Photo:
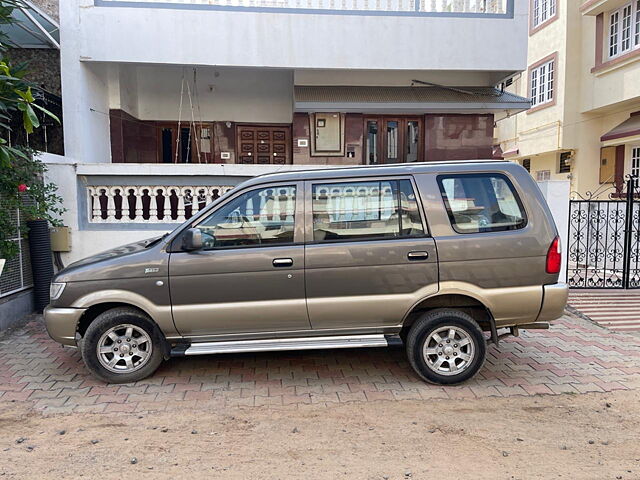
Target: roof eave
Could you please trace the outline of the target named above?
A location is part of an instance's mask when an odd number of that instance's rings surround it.
[[[494,103],[472,102],[428,102],[412,103],[346,102],[304,102],[296,101],[294,111],[299,113],[330,112],[377,114],[414,114],[437,113],[486,113],[507,112],[512,115],[529,109],[531,104],[527,101],[519,102],[499,102]]]

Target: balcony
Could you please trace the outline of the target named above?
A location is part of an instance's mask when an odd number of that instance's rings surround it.
[[[220,9],[242,11],[264,11],[277,12],[284,11],[295,13],[367,14],[377,13],[391,15],[398,15],[481,16],[485,17],[507,15],[512,14],[513,0],[163,0],[154,2],[154,8],[163,8]],[[95,4],[101,6],[112,6],[137,4],[143,8],[149,0],[140,0],[132,2],[128,0],[96,0]]]
[[[510,0],[159,0],[70,0],[61,4],[61,26],[63,39],[67,39],[68,58],[85,62],[101,62],[282,68],[298,70],[311,69],[422,70],[453,72],[500,72],[503,77],[526,68],[527,2]],[[456,78],[451,84],[460,84]]]
[[[589,16],[597,16],[603,13],[614,10],[620,7],[629,2],[628,0],[584,0],[580,6],[580,10],[582,15]]]

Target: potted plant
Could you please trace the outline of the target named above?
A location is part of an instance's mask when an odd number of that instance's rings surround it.
[[[15,240],[21,228],[26,225],[34,284],[34,299],[36,311],[41,311],[49,301],[49,286],[53,276],[53,266],[49,232],[49,225],[61,226],[59,218],[64,211],[61,197],[56,194],[57,187],[53,184],[44,181],[45,166],[37,157],[37,152],[22,148],[21,155],[16,155],[8,163],[8,167],[0,170],[0,194],[2,206],[0,210],[0,224],[7,228],[0,227],[0,247],[3,258],[10,258],[17,253],[17,244]],[[17,224],[16,217],[20,219],[21,226]]]

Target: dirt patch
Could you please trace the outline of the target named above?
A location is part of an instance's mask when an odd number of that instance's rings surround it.
[[[355,403],[326,407],[228,409],[222,412],[181,411],[152,414],[77,414],[46,417],[15,404],[0,411],[0,477],[5,478],[106,478],[118,476],[135,478],[141,474],[156,478],[219,478],[244,479],[317,478],[397,479],[420,478],[529,479],[569,478],[574,479],[640,479],[640,391],[619,391],[600,394],[476,399],[472,400],[410,401]]]

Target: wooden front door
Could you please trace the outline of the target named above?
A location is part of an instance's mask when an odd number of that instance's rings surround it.
[[[267,126],[237,125],[237,163],[246,164],[288,164],[292,163],[291,154],[291,126]]]
[[[364,154],[364,164],[402,163],[423,161],[424,127],[422,117],[404,116],[367,116],[364,120],[364,139],[365,143]]]

